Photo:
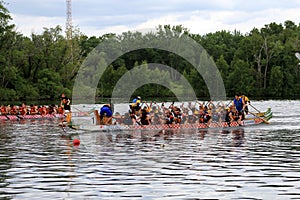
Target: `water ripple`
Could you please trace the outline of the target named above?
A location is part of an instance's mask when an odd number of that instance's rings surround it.
[[[84,141],[77,147],[73,145],[73,139],[78,137],[79,132],[69,130],[68,134],[64,133],[52,120],[0,123],[0,199],[76,199],[189,199],[299,199],[300,193],[300,115],[288,109],[289,114],[281,114],[281,102],[271,101],[269,102],[256,102],[256,108],[258,104],[263,108],[269,105],[274,109],[274,118],[269,125],[264,125],[237,130],[223,131],[190,131],[173,134],[163,137],[142,138],[138,137],[130,137],[122,132],[116,135],[106,135],[94,133],[84,133],[88,142]],[[289,103],[299,108],[299,101]]]

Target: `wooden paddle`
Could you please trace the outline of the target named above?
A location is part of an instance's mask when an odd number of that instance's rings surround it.
[[[261,111],[260,111],[251,104],[249,104],[250,106],[258,112],[261,113]]]
[[[226,109],[233,101],[232,99],[226,106]]]
[[[78,111],[80,112],[78,113],[82,113],[87,116],[88,116],[92,113],[94,112],[95,108],[90,109],[92,110],[87,111],[83,111],[78,108],[74,106],[70,107],[73,108],[77,110]]]
[[[269,124],[270,122],[259,116],[254,113],[253,113],[249,111],[249,113],[255,116],[260,119],[262,119],[264,123]]]
[[[7,120],[11,120],[10,119],[6,114],[2,115],[5,116]]]

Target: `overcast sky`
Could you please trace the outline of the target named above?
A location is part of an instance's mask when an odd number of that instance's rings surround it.
[[[73,25],[80,29],[81,32],[89,36],[99,36],[106,33],[119,33],[130,30],[139,30],[151,28],[166,24],[177,25],[181,24],[193,33],[197,33],[203,35],[207,33],[223,30],[231,31],[236,30],[246,33],[251,31],[254,27],[259,28],[272,22],[283,23],[287,20],[291,20],[297,24],[300,22],[300,0],[72,0],[72,11]],[[66,0],[3,0],[9,4],[7,6],[13,19],[12,23],[16,24],[17,31],[25,35],[29,35],[33,32],[38,34],[41,33],[44,27],[50,28],[59,25],[65,28],[66,16]]]

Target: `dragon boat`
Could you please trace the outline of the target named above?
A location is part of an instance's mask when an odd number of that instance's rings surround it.
[[[23,115],[0,115],[0,121],[5,121],[10,120],[8,121],[25,120],[31,120],[48,119],[60,119],[67,118],[68,114],[69,115],[73,117],[82,117],[90,115],[90,113],[88,112],[68,112],[70,113],[62,114],[44,114],[46,115],[37,114],[29,115],[31,114]]]
[[[35,115],[2,115],[0,116],[0,120],[7,120],[11,121],[22,120],[31,119],[29,120],[36,119],[56,119],[65,118],[65,114],[47,114],[43,115],[37,114],[33,114]]]
[[[266,112],[252,113],[252,112],[245,116],[245,119],[239,125],[236,121],[230,122],[211,122],[209,125],[205,123],[185,124],[174,124],[152,125],[126,125],[122,124],[106,125],[96,125],[93,119],[91,124],[85,123],[81,124],[80,121],[81,117],[72,117],[72,121],[67,125],[73,129],[85,131],[109,132],[128,131],[133,131],[140,130],[149,131],[172,130],[178,130],[195,129],[199,130],[204,129],[211,129],[230,128],[251,126],[265,123],[268,124],[273,115],[271,108],[268,108]]]

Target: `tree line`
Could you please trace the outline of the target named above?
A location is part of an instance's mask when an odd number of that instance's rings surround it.
[[[45,28],[41,34],[32,33],[31,36],[25,36],[16,31],[15,25],[11,23],[12,18],[3,1],[0,2],[0,101],[15,101],[55,99],[62,93],[71,96],[74,82],[79,69],[86,58],[91,56],[95,47],[103,41],[109,41],[110,46],[120,43],[130,45],[134,42],[149,40],[154,37],[164,37],[186,35],[193,39],[205,49],[220,71],[225,87],[227,96],[232,96],[236,93],[243,93],[252,98],[277,99],[300,98],[300,70],[298,66],[298,61],[294,55],[300,48],[300,25],[288,20],[282,24],[274,22],[266,25],[262,28],[253,28],[249,33],[243,34],[237,30],[232,32],[223,30],[203,35],[194,34],[181,25],[171,27],[170,25],[158,26],[156,33],[143,34],[139,32],[126,32],[119,35],[111,33],[100,36],[87,36],[78,30],[74,30],[72,41],[67,39],[61,27]],[[98,84],[96,95],[100,98],[109,98],[118,80],[126,73],[136,67],[141,65],[145,66],[145,71],[149,70],[149,80],[156,76],[146,64],[151,63],[160,63],[171,67],[174,71],[156,71],[168,79],[177,80],[179,90],[182,77],[173,72],[178,71],[191,84],[198,98],[209,98],[209,93],[207,87],[201,76],[197,71],[188,61],[173,53],[157,49],[146,48],[124,54],[108,65]],[[171,97],[175,95],[169,89],[161,85],[150,83],[142,86],[135,91],[134,95],[139,95],[145,97]],[[108,55],[100,53],[101,57],[99,62],[106,63]],[[190,55],[198,52],[191,51]],[[92,80],[93,73],[89,76]],[[138,73],[133,77],[138,78]]]

